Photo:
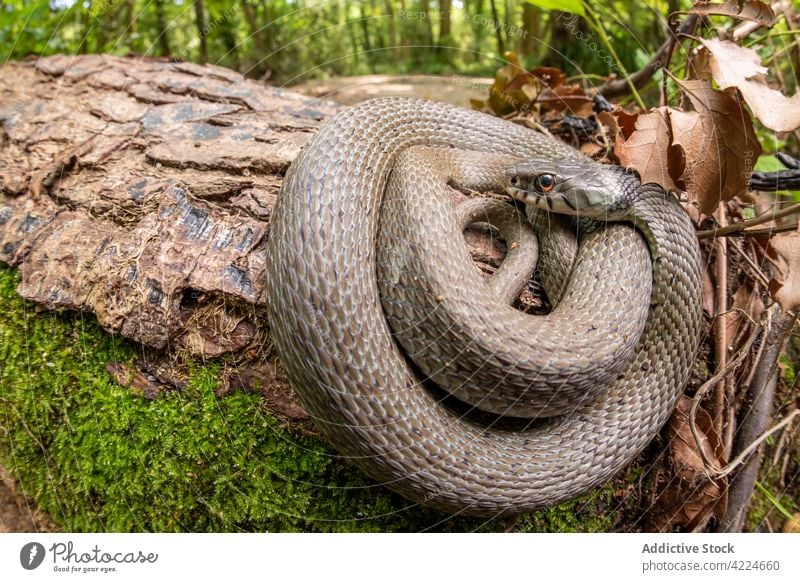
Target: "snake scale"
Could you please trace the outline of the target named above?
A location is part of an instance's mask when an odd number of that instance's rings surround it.
[[[596,163],[556,139],[503,120],[444,104],[391,98],[366,101],[333,117],[317,133],[288,169],[272,219],[268,248],[267,293],[272,338],[294,389],[328,441],[345,457],[382,484],[415,501],[454,513],[485,516],[521,513],[569,499],[602,484],[635,458],[668,418],[686,382],[700,338],[700,263],[698,245],[690,220],[676,200],[656,186],[639,184],[633,176]],[[451,307],[486,323],[479,304],[459,299],[486,286],[461,280],[468,254],[462,247],[463,262],[439,257],[439,242],[454,238],[435,230],[455,228],[428,178],[438,162],[462,151],[483,162],[493,179],[526,205],[530,219],[538,225],[545,265],[559,261],[558,237],[540,226],[549,222],[542,210],[627,222],[587,230],[553,316],[557,326],[536,338],[546,344],[524,343],[527,331],[513,338],[515,352],[526,362],[520,386],[487,407],[490,420],[446,403],[421,377],[434,378],[449,363],[461,368],[463,360],[480,359],[459,383],[457,374],[442,374],[456,386],[470,384],[469,375],[490,367],[515,373],[517,361],[480,354],[481,344],[503,352],[509,341],[500,337],[477,343],[468,334],[495,334],[495,329],[438,315]],[[409,363],[394,332],[403,327],[412,337],[424,320],[444,344],[461,339],[452,356],[440,354],[432,339],[421,340],[416,351],[429,365]],[[406,217],[406,193],[424,222],[420,226],[389,218],[396,231],[384,236],[387,209]],[[590,362],[605,359],[605,371],[595,374],[590,364],[577,375],[571,361]],[[440,293],[426,278],[435,267],[451,286]],[[525,318],[503,303],[488,319]],[[529,419],[508,424],[499,415],[510,396],[511,416]],[[629,316],[627,305],[645,307],[644,322]],[[413,158],[417,146],[440,149],[438,154]],[[396,290],[395,298],[382,298],[378,285]],[[647,284],[628,292],[629,283],[639,281],[644,270]],[[411,166],[403,173],[394,166],[411,155]],[[587,389],[584,397],[568,388],[576,382]],[[395,244],[379,251],[379,234]],[[392,311],[401,318],[390,327],[385,316]],[[559,407],[562,389],[565,397],[579,402]],[[586,313],[571,319],[568,311],[574,307]],[[401,243],[404,234],[417,236],[417,242]],[[416,301],[424,295],[430,303],[419,309]],[[591,341],[568,343],[592,332]],[[556,392],[539,391],[540,380]],[[432,167],[415,169],[416,158]],[[477,344],[473,356],[461,351]],[[597,313],[601,324],[591,322],[591,312]],[[425,240],[437,242],[426,252]]]

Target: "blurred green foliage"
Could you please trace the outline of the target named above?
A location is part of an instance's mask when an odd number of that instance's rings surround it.
[[[570,74],[609,75],[609,65],[593,53],[591,32],[583,20],[563,12],[547,10],[533,4],[583,10],[580,0],[552,0],[530,3],[514,0],[7,0],[0,1],[0,56],[3,60],[58,53],[133,53],[213,63],[236,69],[255,77],[269,76],[272,82],[284,83],[325,76],[377,73],[449,73],[494,74],[506,49],[519,52],[527,66],[548,65],[561,67]],[[664,39],[665,15],[681,2],[656,0],[645,3],[630,1],[587,3],[614,42],[625,69],[635,71]],[[574,39],[577,30],[586,33],[587,42],[579,42]]]

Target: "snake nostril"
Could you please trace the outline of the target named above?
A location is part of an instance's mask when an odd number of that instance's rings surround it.
[[[512,185],[516,186],[517,185],[519,181],[518,177],[514,176],[510,179],[511,186]]]

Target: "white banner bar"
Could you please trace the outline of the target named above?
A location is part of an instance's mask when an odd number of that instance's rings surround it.
[[[387,580],[485,581],[496,580],[581,580],[622,582],[628,580],[712,580],[800,581],[800,536],[789,534],[684,535],[628,534],[218,534],[4,534],[0,536],[0,580],[104,580],[115,581],[156,579],[188,580],[187,576],[201,576],[200,580],[243,581],[253,577],[284,582],[312,580],[349,582]]]

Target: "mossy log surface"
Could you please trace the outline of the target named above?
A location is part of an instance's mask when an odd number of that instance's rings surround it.
[[[284,172],[310,135],[342,106],[259,84],[225,69],[139,58],[61,56],[4,65],[0,70],[0,263],[0,332],[0,460],[21,493],[51,515],[62,529],[77,531],[501,531],[511,526],[505,519],[479,520],[446,515],[410,503],[373,483],[340,460],[318,436],[305,411],[290,390],[270,344],[264,308],[265,249],[271,212]],[[641,529],[639,501],[631,492],[642,471],[633,467],[614,482],[581,499],[519,519],[512,524],[516,531],[597,531]]]

